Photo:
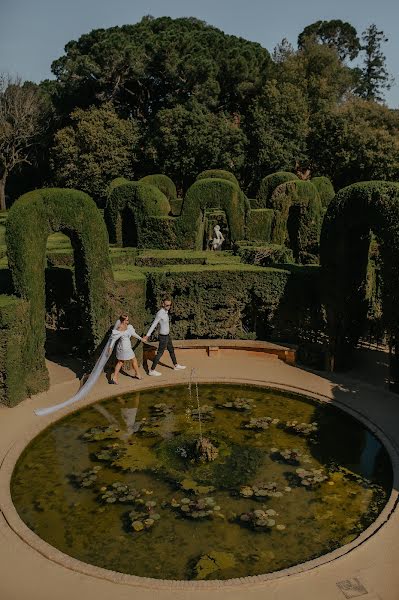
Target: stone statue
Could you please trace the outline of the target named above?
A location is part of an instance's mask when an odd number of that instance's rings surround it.
[[[213,229],[214,236],[212,240],[212,249],[213,251],[220,250],[225,239],[220,229],[220,225],[215,225],[214,230]]]

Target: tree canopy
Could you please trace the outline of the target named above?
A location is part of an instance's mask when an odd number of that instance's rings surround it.
[[[387,37],[372,24],[360,37],[350,23],[338,20],[313,22],[299,36],[297,49],[284,38],[271,54],[259,44],[231,35],[195,18],[148,17],[135,24],[94,30],[67,44],[63,55],[51,64],[56,79],[39,84],[43,97],[51,99],[52,107],[46,134],[41,137],[41,144],[47,151],[35,176],[26,177],[26,167],[10,178],[10,188],[25,191],[22,186],[58,185],[78,187],[103,203],[106,187],[115,176],[139,179],[149,174],[160,173],[172,178],[181,196],[202,170],[226,169],[234,173],[244,191],[254,198],[264,177],[276,171],[306,172],[312,176],[330,176],[336,187],[362,179],[397,179],[399,175],[397,153],[398,133],[396,112],[383,106],[383,93],[390,85],[382,48]],[[46,156],[51,156],[51,170]],[[353,67],[353,59],[361,62]]]

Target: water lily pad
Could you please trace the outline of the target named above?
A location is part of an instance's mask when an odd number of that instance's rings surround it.
[[[200,580],[206,579],[210,575],[218,571],[221,571],[235,567],[236,563],[234,555],[230,553],[214,551],[211,551],[210,553],[202,555],[198,562],[196,564],[194,569],[195,573],[195,579]]]
[[[134,531],[138,532],[144,529],[144,524],[140,521],[134,521],[132,524]]]
[[[207,494],[211,492],[215,489],[213,486],[206,486],[199,484],[195,481],[191,479],[185,479],[180,482],[180,486],[183,490],[190,491],[191,491],[195,494],[201,495],[203,494]]]

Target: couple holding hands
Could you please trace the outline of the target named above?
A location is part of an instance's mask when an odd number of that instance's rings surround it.
[[[147,342],[152,333],[158,325],[160,326],[158,351],[148,372],[149,376],[160,376],[161,374],[156,368],[166,348],[172,360],[175,370],[182,370],[187,367],[178,364],[176,358],[172,340],[170,336],[169,313],[172,303],[171,298],[164,298],[162,302],[161,308],[158,312],[146,335],[141,338],[136,332],[134,328],[129,322],[129,316],[126,314],[121,315],[116,325],[111,334],[109,348],[109,356],[115,344],[117,341],[116,352],[117,363],[111,376],[110,383],[114,384],[118,384],[118,375],[125,361],[130,361],[135,372],[137,379],[142,379],[139,370],[138,363],[131,345],[130,337],[133,337],[143,342]]]

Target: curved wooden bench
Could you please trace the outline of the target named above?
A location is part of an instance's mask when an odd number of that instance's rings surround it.
[[[214,339],[192,339],[188,340],[173,340],[175,349],[205,349],[210,357],[218,355],[219,351],[227,349],[252,351],[253,352],[260,352],[274,356],[290,365],[295,365],[296,361],[296,346],[284,346],[265,341],[255,340]],[[152,360],[156,352],[156,347],[151,344],[144,344],[143,353],[143,360]]]

